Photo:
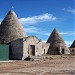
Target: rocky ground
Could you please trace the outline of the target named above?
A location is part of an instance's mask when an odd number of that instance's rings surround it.
[[[56,56],[44,56],[44,60],[36,61],[21,61],[21,60],[9,62],[0,62],[0,75],[75,75],[75,56],[58,56],[54,55]]]

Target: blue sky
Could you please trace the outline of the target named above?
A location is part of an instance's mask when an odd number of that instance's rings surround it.
[[[68,45],[72,43],[74,41],[75,37],[75,21],[74,23],[75,16],[74,18],[75,14],[75,5],[74,7],[75,0],[0,0],[0,23],[2,20],[8,12],[9,10],[13,10],[14,10],[18,17],[20,22],[21,22],[24,29],[27,35],[27,36],[34,35],[38,37],[38,38],[44,40],[42,41],[47,41],[47,40],[49,37],[54,28],[56,28],[60,33],[62,37],[66,43]],[[12,9],[11,6],[14,6],[14,8]]]

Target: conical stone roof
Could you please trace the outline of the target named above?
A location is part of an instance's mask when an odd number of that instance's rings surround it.
[[[25,37],[25,33],[23,29],[21,24],[19,22],[17,16],[13,10],[9,11],[8,13],[2,22],[0,26],[0,43],[8,43],[19,38],[21,38]]]
[[[74,41],[70,47],[71,48],[75,48],[75,39]]]
[[[54,29],[47,41],[47,43],[50,43],[50,47],[54,48],[52,47],[58,47],[66,45],[65,44],[64,40],[62,39],[58,31],[54,28]]]

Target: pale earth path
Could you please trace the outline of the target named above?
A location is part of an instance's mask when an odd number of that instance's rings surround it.
[[[38,61],[22,61],[8,62],[2,62],[4,63],[0,62],[0,75],[75,75],[75,56],[72,57],[58,58],[49,59]]]

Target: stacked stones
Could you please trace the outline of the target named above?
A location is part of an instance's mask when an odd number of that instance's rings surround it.
[[[8,12],[8,13],[2,22],[0,26],[0,43],[8,43],[14,40],[25,37],[25,33],[23,29],[21,24],[20,24],[16,15],[15,12],[11,10],[11,11]]]
[[[56,31],[55,27],[49,38],[47,41],[47,43],[50,43],[50,47],[54,48],[52,47],[58,47],[66,45],[65,44],[64,40],[63,40],[57,30]]]

